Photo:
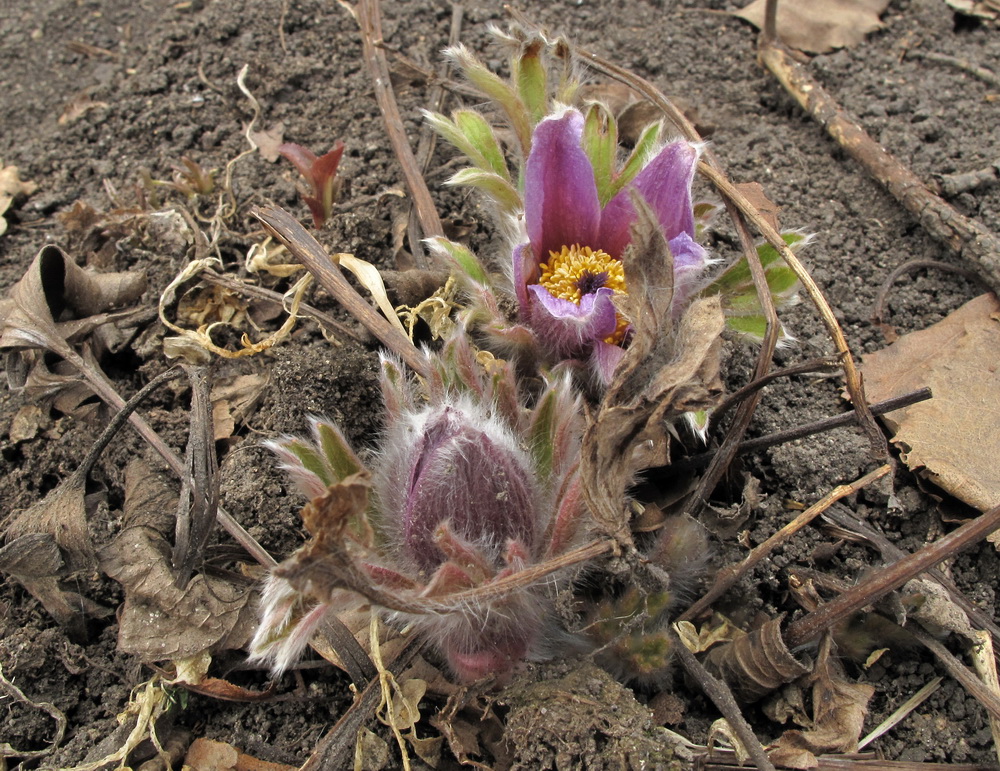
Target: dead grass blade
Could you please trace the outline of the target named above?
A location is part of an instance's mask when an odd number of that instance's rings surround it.
[[[378,339],[388,348],[400,356],[410,369],[424,377],[429,375],[424,358],[402,330],[393,325],[373,309],[349,283],[323,248],[293,216],[278,207],[254,207],[251,212],[264,226],[267,231],[285,245],[295,258],[301,262],[323,287]]]

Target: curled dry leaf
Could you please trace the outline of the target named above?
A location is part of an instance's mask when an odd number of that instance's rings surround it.
[[[65,407],[73,409],[90,396],[74,371],[85,365],[74,346],[94,336],[104,325],[127,324],[136,317],[136,310],[113,311],[135,302],[147,288],[145,272],[98,273],[80,268],[62,249],[49,245],[40,251],[24,275],[0,302],[0,348],[9,350],[6,365],[8,383],[12,388],[29,389],[32,396],[50,402],[65,391],[72,392]],[[67,361],[50,369],[44,360],[43,351],[52,351]]]
[[[867,34],[883,27],[879,17],[888,5],[888,0],[811,0],[806,3],[783,2],[779,4],[777,15],[777,33],[781,41],[794,48],[811,53],[825,53],[838,48],[850,47],[862,42]],[[766,0],[755,0],[740,11],[734,14],[759,28],[763,27]]]
[[[736,634],[733,641],[713,648],[706,658],[705,664],[728,684],[737,698],[745,702],[754,702],[778,688],[797,679],[809,671],[809,667],[793,655],[782,638],[780,618],[771,620],[746,635]]]
[[[624,508],[625,492],[639,468],[636,453],[645,443],[666,441],[665,424],[686,412],[715,406],[722,392],[719,363],[724,316],[717,296],[695,299],[674,328],[671,317],[673,293],[673,259],[663,233],[645,201],[635,195],[632,202],[637,212],[629,258],[624,260],[629,294],[621,301],[628,304],[626,317],[635,320],[633,338],[595,414],[590,418],[584,435],[581,463],[584,493],[599,529],[623,543],[631,543],[628,515]]]
[[[813,686],[813,727],[807,731],[790,730],[785,732],[769,755],[775,763],[791,768],[814,768],[817,764],[816,755],[824,753],[849,753],[856,752],[869,701],[875,692],[874,686],[848,681],[839,662],[831,653],[832,642],[828,635],[821,646],[816,666],[810,678]]]
[[[929,328],[902,336],[886,349],[864,356],[862,368],[868,397],[875,402],[924,386],[932,388],[934,398],[882,416],[905,463],[957,498],[984,512],[1000,503],[1000,424],[1000,414],[995,408],[996,396],[1000,391],[1000,326],[1000,303],[993,294],[984,294],[969,302]]]
[[[22,181],[19,176],[19,169],[14,166],[4,166],[0,160],[0,235],[3,235],[7,228],[7,223],[3,216],[10,207],[16,197],[20,195],[30,195],[38,188],[35,183],[28,181]]]
[[[176,496],[168,490],[160,478],[150,473],[144,465],[135,463],[129,466],[126,481],[125,528],[99,555],[103,571],[122,585],[125,591],[125,602],[120,612],[119,649],[148,661],[187,659],[202,652],[243,648],[249,641],[255,621],[253,591],[239,583],[197,574],[184,588],[176,588],[171,563],[171,547],[162,531],[172,529],[171,512],[176,510]]]
[[[0,571],[10,576],[23,586],[67,632],[71,639],[83,642],[86,638],[86,621],[88,617],[105,617],[112,612],[61,586],[57,576],[65,572],[65,565],[54,537],[49,533],[30,533],[14,539],[0,550]]]

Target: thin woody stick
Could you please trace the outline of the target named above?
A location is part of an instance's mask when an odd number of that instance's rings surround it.
[[[678,617],[678,621],[688,620],[697,616],[728,590],[778,546],[800,530],[825,511],[835,502],[858,491],[872,482],[885,476],[891,471],[891,466],[887,464],[869,473],[852,483],[836,487],[825,496],[752,550],[744,560],[738,564],[728,566],[719,572],[711,589],[701,598]]]
[[[963,215],[927,187],[924,182],[873,139],[850,114],[845,111],[788,51],[779,41],[762,34],[759,49],[760,60],[809,115],[813,117],[848,154],[862,165],[879,182],[917,219],[930,235],[943,244],[964,263],[981,274],[995,292],[1000,290],[1000,239],[977,221]],[[768,6],[776,5],[776,0],[768,0]]]
[[[788,647],[792,649],[815,639],[837,621],[873,603],[909,580],[963,549],[978,542],[1000,527],[1000,506],[997,506],[936,541],[884,568],[839,596],[789,625],[783,636]]]
[[[341,0],[341,4],[353,15],[360,27],[365,59],[372,76],[375,95],[385,123],[390,142],[402,168],[425,238],[445,234],[434,203],[409,143],[391,84],[390,74],[384,53],[380,47],[383,41],[379,0],[360,0],[357,6],[352,6]]]

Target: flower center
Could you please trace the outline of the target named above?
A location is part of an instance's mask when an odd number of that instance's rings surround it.
[[[550,251],[550,260],[540,265],[540,277],[538,283],[554,296],[579,305],[583,296],[594,293],[602,287],[608,287],[618,294],[627,294],[622,262],[603,251],[577,244],[572,246],[563,246],[559,252]],[[619,315],[616,331],[604,341],[610,344],[621,344],[630,323]]]
[[[624,294],[626,290],[622,263],[602,250],[594,250],[586,246],[563,246],[560,252],[550,251],[550,261],[540,264],[540,274],[539,283],[554,296],[567,300],[579,305],[583,295],[595,293],[599,288],[608,287],[617,293]]]

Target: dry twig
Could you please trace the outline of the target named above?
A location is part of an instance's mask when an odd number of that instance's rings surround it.
[[[891,465],[884,465],[852,483],[836,487],[819,501],[811,506],[765,541],[754,548],[744,560],[737,565],[731,565],[719,572],[712,587],[706,594],[679,616],[678,620],[684,620],[696,617],[727,591],[755,566],[777,547],[803,528],[837,501],[858,491],[872,482],[885,476],[891,471]]]
[[[911,171],[888,152],[863,129],[857,120],[841,107],[772,34],[761,34],[758,56],[767,68],[808,114],[812,116],[850,156],[860,163],[879,182],[920,222],[930,235],[944,245],[965,264],[982,275],[994,291],[1000,290],[1000,239],[977,221],[963,215],[934,193]],[[769,0],[768,5],[776,7],[776,0]]]
[[[441,221],[430,193],[409,143],[391,84],[390,72],[381,46],[383,41],[379,0],[360,0],[356,6],[351,6],[344,0],[339,1],[353,15],[361,28],[364,57],[372,76],[376,99],[383,116],[390,142],[401,165],[425,238],[444,234]]]

